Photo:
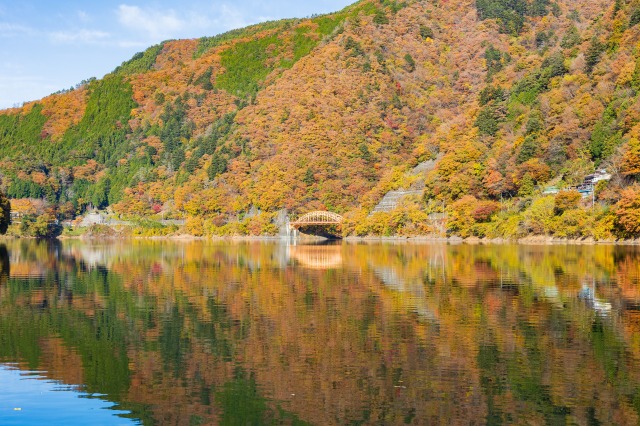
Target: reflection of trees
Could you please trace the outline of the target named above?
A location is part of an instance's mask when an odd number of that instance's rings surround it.
[[[4,244],[0,244],[0,285],[4,284],[10,275],[10,263],[9,254],[7,248]]]
[[[254,407],[245,419],[276,419],[286,423],[302,420],[314,423],[396,423],[414,419],[436,424],[451,418],[462,424],[478,421],[511,423],[573,421],[584,424],[595,418],[604,423],[627,422],[637,418],[636,401],[640,400],[640,359],[633,282],[640,272],[638,251],[613,247],[549,247],[390,245],[334,245],[326,252],[340,254],[343,266],[326,269],[298,268],[283,257],[282,246],[263,244],[178,244],[137,242],[132,246],[86,247],[75,242],[57,247],[10,241],[11,269],[30,271],[34,264],[47,265],[38,277],[12,274],[0,288],[0,359],[20,359],[30,367],[44,369],[71,384],[81,379],[91,392],[102,392],[151,422],[178,423],[222,421],[244,407]],[[594,295],[612,304],[612,310],[607,317],[578,297],[584,282],[594,282]]]

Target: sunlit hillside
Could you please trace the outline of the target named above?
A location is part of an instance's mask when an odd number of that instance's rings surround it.
[[[254,233],[272,232],[271,214],[286,207],[295,214],[322,208],[347,215],[346,233],[427,233],[426,215],[444,210],[449,214],[449,232],[463,236],[520,236],[530,234],[604,238],[636,236],[639,232],[640,190],[634,185],[640,172],[638,43],[640,39],[640,2],[519,0],[508,4],[498,0],[362,1],[334,14],[266,23],[196,40],[167,41],[134,56],[103,79],[84,82],[75,89],[0,113],[0,155],[1,187],[12,199],[41,198],[71,217],[90,204],[126,216],[187,218],[191,234],[227,227],[225,232]],[[369,212],[388,190],[409,187],[424,188],[423,196],[405,200],[398,214],[386,213],[367,219]],[[585,201],[568,191],[545,196],[544,188],[571,189],[596,169],[606,169],[612,178],[597,185],[594,196]],[[438,158],[435,168],[416,176],[405,173],[423,161]],[[263,212],[253,223],[229,227],[250,212]]]

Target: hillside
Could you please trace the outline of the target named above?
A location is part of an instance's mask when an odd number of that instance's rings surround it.
[[[346,233],[427,233],[426,214],[448,210],[450,232],[464,236],[517,236],[531,233],[573,237],[635,237],[640,231],[640,189],[634,184],[640,172],[639,114],[640,62],[640,1],[464,0],[396,1],[363,0],[335,14],[265,23],[200,40],[167,41],[134,56],[103,79],[84,82],[76,88],[0,114],[0,167],[3,189],[11,199],[42,198],[69,217],[90,204],[128,216],[187,217],[189,232],[269,232],[270,214],[284,207],[295,213],[324,208],[347,215]],[[405,171],[438,155],[436,167],[424,175],[424,197],[410,201],[396,213],[365,217],[386,192],[407,185]],[[549,185],[568,189],[597,168],[606,168],[614,177],[596,187],[594,208],[571,191],[544,197],[540,190]],[[241,226],[236,221],[257,210],[264,213]]]

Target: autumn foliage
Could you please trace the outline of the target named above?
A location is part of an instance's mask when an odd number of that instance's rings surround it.
[[[640,187],[634,186],[622,190],[620,199],[616,205],[617,223],[624,235],[629,236],[634,236],[640,234]]]
[[[294,215],[311,210],[329,210],[345,214],[363,208],[368,214],[400,174],[429,159],[438,158],[436,166],[419,176],[425,195],[416,210],[426,217],[444,203],[451,215],[450,232],[481,236],[490,229],[519,229],[516,234],[539,228],[507,225],[518,214],[524,214],[547,184],[568,190],[597,168],[605,168],[615,176],[598,192],[602,209],[618,200],[622,190],[640,177],[640,114],[637,4],[605,1],[496,1],[398,2],[363,0],[335,14],[265,23],[198,40],[166,41],[134,56],[102,80],[89,79],[75,89],[0,114],[0,169],[4,175],[1,186],[11,198],[39,198],[53,204],[72,203],[79,212],[90,206],[114,209],[118,214],[151,217],[158,215],[232,223],[253,209],[270,214],[285,208]],[[559,197],[554,216],[583,207],[571,198]],[[596,225],[605,216],[584,210]],[[467,219],[453,209],[459,207],[469,214]]]

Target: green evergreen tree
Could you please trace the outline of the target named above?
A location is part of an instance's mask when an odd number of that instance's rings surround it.
[[[480,134],[485,135],[492,136],[496,136],[499,129],[499,125],[502,118],[500,113],[495,105],[490,104],[481,109],[476,119],[475,124],[478,129]]]
[[[581,42],[581,38],[577,28],[574,24],[566,33],[560,42],[560,46],[563,48],[568,49],[572,48],[577,45]]]
[[[409,53],[407,53],[404,58],[407,66],[407,70],[410,72],[412,72],[415,70],[416,66],[415,60],[413,58]]]
[[[384,25],[389,23],[389,19],[388,18],[383,10],[378,9],[375,14],[373,20],[373,22],[377,25]]]
[[[313,170],[309,167],[308,167],[305,173],[305,175],[303,179],[303,182],[308,186],[312,185],[315,181],[315,176],[314,178]]]
[[[528,172],[523,176],[518,193],[518,196],[522,197],[526,197],[532,195],[535,189],[535,183],[531,175]]]
[[[620,0],[615,0],[614,4],[613,13],[614,17],[615,15],[620,9],[621,11],[622,5],[622,1]]]
[[[503,101],[505,96],[505,92],[502,88],[489,85],[480,91],[479,96],[479,103],[482,107],[492,101],[496,101],[498,102]]]
[[[535,134],[530,134],[525,137],[525,139],[522,144],[518,155],[516,160],[518,164],[523,163],[532,158],[536,156],[538,152],[538,142],[537,138]]]
[[[636,8],[631,12],[629,20],[629,27],[632,27],[640,23],[640,8]]]
[[[207,90],[211,90],[215,89],[211,81],[213,69],[212,67],[209,67],[202,75],[195,80],[194,84],[196,85],[200,85],[203,89]]]
[[[493,45],[490,45],[486,48],[484,56],[486,61],[487,74],[490,76],[498,72],[502,69],[504,65],[502,52],[494,47]]]
[[[211,164],[208,169],[208,175],[210,179],[214,179],[217,176],[225,172],[227,168],[227,161],[225,157],[218,152],[213,154]]]
[[[368,148],[368,146],[364,143],[359,143],[358,147],[360,154],[359,156],[364,160],[368,162],[372,161],[372,155]]]
[[[11,211],[11,206],[8,198],[0,191],[0,234],[5,234],[10,223],[11,219],[10,215]]]
[[[600,60],[601,55],[604,51],[605,47],[604,43],[601,42],[594,36],[585,54],[585,70],[589,75]]]
[[[631,86],[636,90],[640,90],[640,58],[639,56],[636,60],[634,71],[631,82]]]
[[[434,39],[434,34],[432,29],[431,28],[427,26],[421,25],[420,28],[420,35],[423,39],[430,38]]]

